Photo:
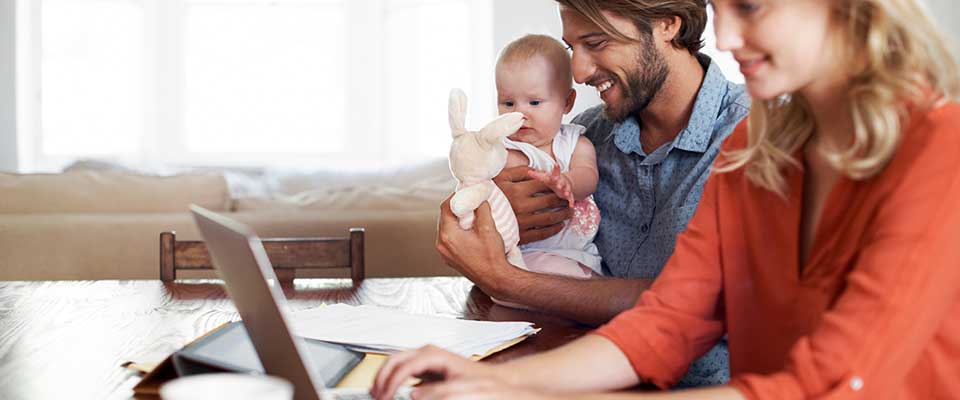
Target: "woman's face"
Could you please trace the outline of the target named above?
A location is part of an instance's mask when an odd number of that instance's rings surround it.
[[[818,86],[829,85],[842,75],[843,68],[837,39],[839,31],[832,16],[831,0],[714,0],[715,26],[718,49],[730,51],[738,62],[749,92],[756,99],[771,99],[783,94],[811,90],[819,90]]]

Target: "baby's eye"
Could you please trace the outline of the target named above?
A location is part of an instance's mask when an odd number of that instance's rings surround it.
[[[535,106],[542,104],[540,100],[532,100],[534,101],[530,101],[530,105]]]
[[[503,102],[502,104],[507,107],[512,107],[514,106],[514,102],[510,101],[505,101],[507,102]]]

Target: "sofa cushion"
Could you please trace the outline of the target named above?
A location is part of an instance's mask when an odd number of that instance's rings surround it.
[[[452,187],[445,190],[438,188],[403,188],[367,186],[344,187],[312,190],[290,196],[278,195],[267,197],[254,196],[236,198],[234,207],[235,211],[272,210],[402,210],[416,211],[421,210],[432,211],[437,210],[445,197],[452,193]]]
[[[316,189],[329,189],[353,187],[388,186],[400,188],[411,188],[411,187],[451,189],[457,184],[449,170],[448,162],[445,158],[426,161],[422,163],[369,170],[361,170],[349,172],[329,170],[306,173],[295,173],[279,171],[273,171],[268,179],[273,185],[273,192],[279,194],[293,195]]]
[[[0,191],[3,195],[3,200],[0,204],[0,214],[101,213],[138,213],[183,212],[193,203],[212,210],[227,211],[232,203],[223,174],[213,172],[199,173],[190,173],[168,176],[154,176],[118,171],[75,171],[56,174],[22,174],[0,173]]]
[[[169,213],[116,213],[0,215],[0,280],[101,279],[159,279],[159,234],[163,231],[175,230],[178,240],[198,240],[200,237],[189,212]],[[355,210],[333,211],[253,211],[226,215],[250,226],[262,237],[301,237],[346,236],[350,227],[365,227],[365,256],[367,277],[385,277],[455,275],[456,271],[444,265],[435,248],[436,224],[439,208],[426,211],[371,211]],[[346,277],[350,272],[341,270],[297,271],[297,277]],[[211,272],[182,271],[177,274],[183,278],[216,276]]]

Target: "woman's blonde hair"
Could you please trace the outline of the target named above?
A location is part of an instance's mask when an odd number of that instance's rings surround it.
[[[850,179],[866,179],[880,172],[893,156],[900,141],[902,125],[910,112],[928,110],[944,99],[956,97],[960,91],[957,65],[942,36],[917,0],[837,0],[834,6],[837,19],[843,24],[844,46],[852,67],[848,97],[855,129],[853,143],[846,149],[823,150],[828,161]],[[744,166],[746,176],[755,184],[784,196],[786,191],[783,172],[787,166],[800,164],[793,156],[807,141],[816,128],[808,102],[798,93],[776,99],[753,102],[748,119],[748,145],[743,149],[726,153],[718,171],[727,172]]]

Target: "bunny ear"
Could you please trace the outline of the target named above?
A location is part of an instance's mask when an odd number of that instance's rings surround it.
[[[467,108],[467,98],[464,92],[460,88],[455,88],[451,90],[449,98],[449,124],[454,138],[466,132],[465,124],[465,120]]]
[[[501,138],[506,137],[515,133],[522,127],[524,118],[523,114],[518,112],[515,112],[502,115],[485,126],[479,133],[480,138],[489,143],[494,143],[499,142]]]

